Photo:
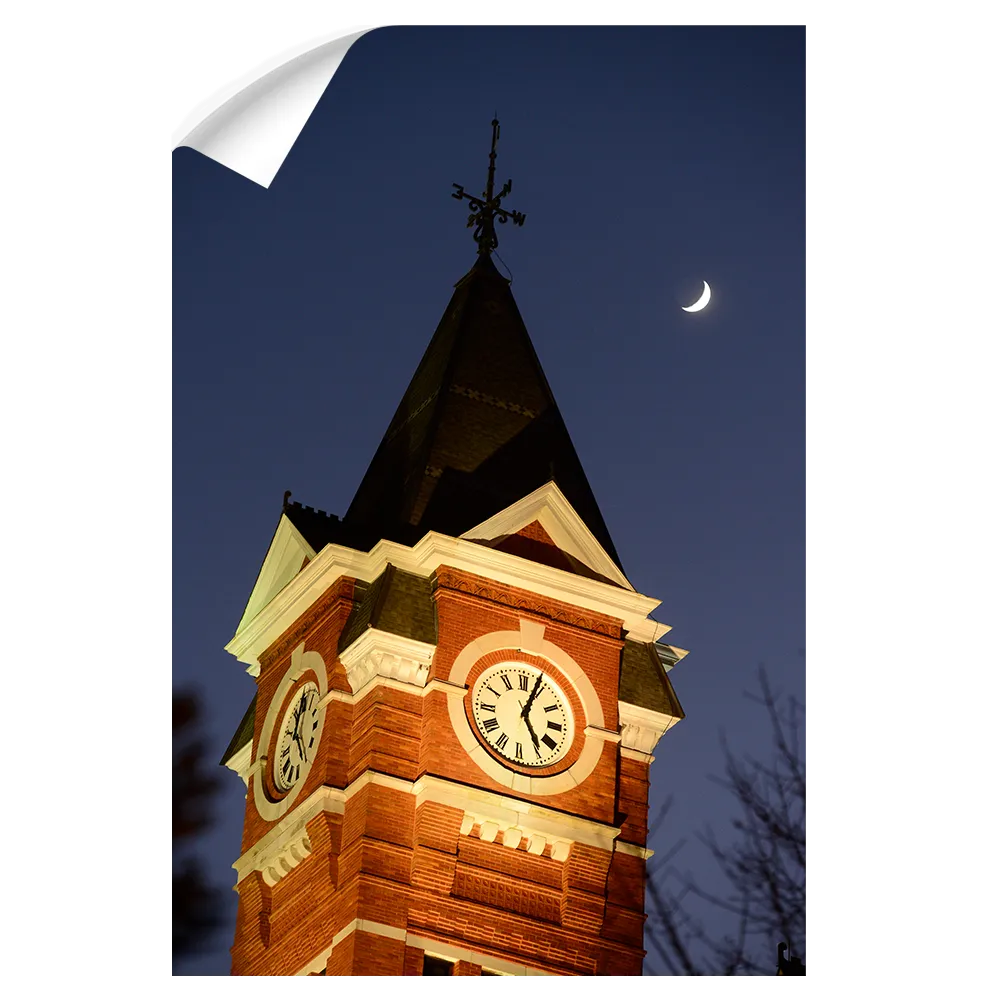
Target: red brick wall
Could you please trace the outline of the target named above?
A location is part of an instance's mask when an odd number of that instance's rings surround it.
[[[312,853],[271,889],[256,872],[242,880],[233,955],[234,975],[285,975],[295,973],[328,949],[334,935],[354,919],[371,921],[486,955],[558,974],[641,974],[644,861],[575,843],[565,863],[526,853],[526,839],[518,850],[460,833],[463,811],[432,802],[417,803],[412,793],[369,783],[346,801],[343,814],[321,814],[308,825]],[[493,781],[469,760],[453,732],[444,693],[417,694],[378,685],[356,704],[329,702],[320,750],[298,802],[325,783],[342,789],[369,770],[411,781],[426,773],[509,796],[509,789]],[[567,651],[584,668],[602,704],[605,728],[616,730],[619,665],[622,644],[621,621],[442,567],[435,595],[439,638],[431,676],[447,678],[456,655],[475,638],[494,631],[518,631],[521,617],[545,624],[545,638]],[[645,843],[649,768],[643,762],[620,758],[616,743],[607,742],[593,774],[574,790],[533,799],[543,806],[623,828],[622,840]],[[352,607],[353,580],[336,582],[262,657],[254,741],[255,756],[268,703],[288,668],[292,651],[300,641],[323,656],[331,690],[350,690],[336,651],[337,641]],[[397,939],[357,930],[334,947],[326,966],[328,975],[420,975],[423,953]],[[275,826],[257,814],[252,788],[247,796],[244,852]],[[570,765],[583,746],[582,704],[563,677],[577,714],[577,738],[568,757],[552,768],[557,772]],[[459,963],[455,975],[481,975],[477,964]],[[478,671],[504,657],[495,653],[475,666]]]
[[[627,817],[622,825],[621,839],[633,844],[645,846],[647,837],[649,780],[649,764],[623,755],[620,761],[620,775],[618,793],[618,812]]]

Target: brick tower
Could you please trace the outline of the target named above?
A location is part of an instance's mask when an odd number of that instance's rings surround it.
[[[486,201],[472,199],[479,258],[460,282],[344,518],[286,501],[237,633],[227,647],[256,679],[257,692],[223,759],[249,786],[241,854],[235,865],[239,903],[233,955],[233,975],[639,975],[642,967],[649,768],[655,743],[683,714],[666,673],[686,652],[658,641],[669,628],[648,617],[658,603],[630,586],[504,277],[491,261],[500,196],[493,198],[493,149]]]

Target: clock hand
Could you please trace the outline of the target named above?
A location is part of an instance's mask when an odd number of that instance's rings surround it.
[[[525,705],[522,709],[522,717],[526,718],[529,711],[534,700],[537,695],[540,686],[544,675],[540,673]]]
[[[301,726],[303,719],[303,711],[300,712],[296,720],[294,738],[298,744],[299,748],[300,757],[304,762],[306,759],[306,754],[301,730]]]
[[[530,718],[526,715],[524,715],[523,720],[526,724],[531,738],[537,751],[539,747],[539,742],[537,737],[530,722]]]

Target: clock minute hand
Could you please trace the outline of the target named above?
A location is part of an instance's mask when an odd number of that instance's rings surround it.
[[[533,689],[521,713],[522,717],[526,720],[532,704],[537,694],[544,675],[540,673],[536,681]]]
[[[530,718],[525,714],[524,719],[528,729],[529,734],[536,749],[536,752],[539,748],[539,741],[530,722]]]

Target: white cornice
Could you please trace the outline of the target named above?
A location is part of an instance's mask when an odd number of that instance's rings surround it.
[[[549,482],[514,504],[463,534],[462,538],[489,541],[515,534],[536,520],[560,549],[575,557],[601,576],[633,592],[632,585],[597,540],[554,482]]]
[[[232,866],[237,871],[237,883],[241,882],[252,870],[262,871],[265,882],[272,886],[312,851],[305,826],[321,812],[344,813],[345,791],[327,786],[322,786],[282,819],[249,850],[242,855]]]
[[[494,837],[510,830],[523,831],[525,836],[536,838],[528,852],[540,853],[547,843],[555,846],[552,855],[557,860],[565,860],[570,846],[575,842],[609,851],[614,850],[621,828],[569,814],[531,802],[428,775],[412,781],[369,770],[364,772],[344,789],[322,786],[285,815],[254,845],[233,864],[239,883],[253,870],[260,870],[270,886],[294,868],[311,850],[306,825],[323,811],[343,815],[346,802],[371,783],[414,794],[416,807],[427,801],[461,809],[466,817],[462,832],[467,834],[475,823],[495,825]]]
[[[650,755],[663,734],[680,720],[676,717],[620,701],[618,701],[622,752],[629,750],[646,755]]]
[[[224,762],[225,766],[235,771],[244,782],[248,786],[249,775],[252,765],[252,736],[246,743]]]
[[[225,648],[249,667],[249,673],[259,669],[258,656],[343,575],[373,582],[390,564],[404,571],[428,578],[443,564],[549,598],[620,619],[630,637],[664,634],[670,627],[647,619],[661,601],[615,585],[596,581],[470,541],[430,532],[412,547],[384,540],[367,553],[330,543],[241,628]]]
[[[637,622],[634,626],[627,629],[627,638],[634,641],[645,643],[654,642],[671,630],[671,626],[665,625],[652,619],[647,618]]]
[[[371,681],[377,677],[393,680],[420,688],[425,686],[436,646],[430,644],[369,627],[355,642],[340,653],[339,658],[344,665],[352,692],[357,694]]]
[[[665,672],[669,672],[672,668],[689,654],[689,651],[679,647],[667,644],[661,644],[657,642],[657,654],[661,664]],[[664,655],[663,651],[668,651],[667,655]]]
[[[654,852],[652,849],[620,841],[616,841],[614,850],[618,852],[628,854],[646,860],[653,856]]]
[[[416,696],[423,697],[435,692],[440,692],[451,698],[463,699],[467,692],[466,686],[458,686],[439,678],[433,679],[421,686],[410,682],[405,682],[392,678],[376,675],[356,692],[345,692],[337,690],[330,690],[320,704],[323,706],[332,701],[353,705],[363,700],[374,688],[382,686]]]

